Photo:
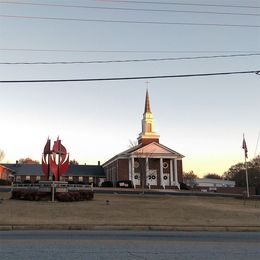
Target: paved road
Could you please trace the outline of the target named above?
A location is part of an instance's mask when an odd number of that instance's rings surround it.
[[[18,260],[42,259],[46,260],[53,259],[71,259],[104,259],[108,260],[113,259],[151,259],[155,260],[182,259],[202,259],[260,259],[260,233],[254,233],[188,232],[155,232],[120,231],[6,231],[0,233],[0,259],[5,260],[20,259]]]

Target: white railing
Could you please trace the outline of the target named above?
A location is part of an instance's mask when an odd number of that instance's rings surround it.
[[[81,190],[92,190],[93,192],[93,185],[75,184],[68,184],[67,182],[47,181],[42,181],[44,182],[34,183],[16,183],[12,185],[12,189],[15,190],[20,189],[35,190],[43,192],[51,192],[52,189],[55,188],[55,191],[58,192],[78,191]]]

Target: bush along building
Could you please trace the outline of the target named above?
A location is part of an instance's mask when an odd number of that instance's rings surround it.
[[[133,184],[134,187],[139,188],[180,188],[180,184],[183,180],[182,159],[184,156],[177,152],[163,145],[159,141],[159,135],[154,130],[154,122],[153,115],[151,111],[148,90],[146,92],[145,107],[142,122],[142,131],[139,135],[138,140],[138,144],[125,151],[118,154],[103,164],[106,176],[106,180],[113,182],[114,186],[119,183],[122,188],[124,185],[124,180],[127,187],[129,182]]]

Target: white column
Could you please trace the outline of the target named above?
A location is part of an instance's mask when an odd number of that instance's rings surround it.
[[[160,158],[160,177],[161,187],[162,185],[164,189],[166,187],[164,186],[163,185],[163,160],[164,159]]]
[[[132,165],[131,170],[131,179],[129,179],[133,181],[134,179],[134,158],[132,155],[131,160],[131,167]]]
[[[175,184],[179,187],[178,177],[177,168],[177,159],[174,159],[174,170],[175,180]]]
[[[174,160],[170,159],[170,185],[173,186],[174,185],[173,176],[173,161]]]
[[[146,186],[147,182],[147,176],[149,169],[149,164],[148,157],[144,158],[146,159],[146,170],[144,179],[145,183],[144,183]]]
[[[132,172],[131,163],[131,157],[129,157],[129,170],[128,168],[129,174],[129,180],[131,180],[132,173],[131,175]]]

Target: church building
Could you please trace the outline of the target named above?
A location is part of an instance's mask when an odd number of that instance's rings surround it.
[[[159,142],[159,135],[155,132],[153,115],[151,111],[148,90],[146,92],[145,107],[142,122],[142,131],[137,139],[138,140],[138,144],[125,151],[118,154],[103,164],[107,181],[111,181],[115,184],[119,181],[131,181],[136,188],[180,188],[180,184],[183,180],[182,159],[184,156],[177,152],[165,146]]]

